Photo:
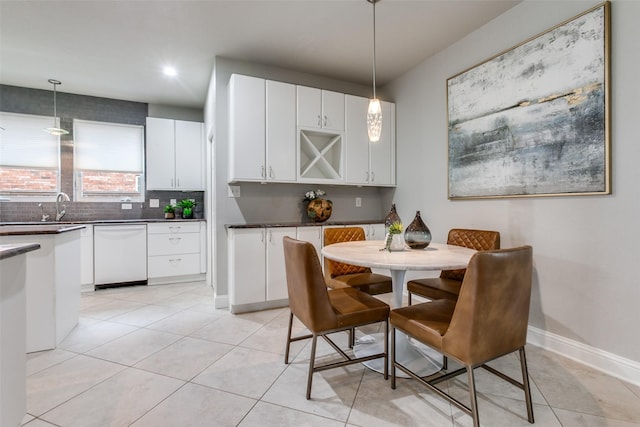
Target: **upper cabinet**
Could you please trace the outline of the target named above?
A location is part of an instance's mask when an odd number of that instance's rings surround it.
[[[261,181],[288,182],[295,181],[295,140],[296,125],[295,118],[295,86],[290,84],[265,80],[260,78],[238,75],[232,75],[229,87],[229,125],[230,139],[229,162],[229,182],[240,181]]]
[[[287,182],[381,186],[395,186],[395,107],[393,103],[382,102],[383,120],[383,133],[379,143],[369,144],[366,123],[368,99],[320,89],[234,74],[229,82],[229,166],[228,182]]]
[[[386,101],[381,102],[383,116],[382,127],[382,133],[379,141],[374,143],[369,142],[367,130],[366,117],[369,100],[363,97],[346,95],[345,136],[347,142],[346,147],[346,180],[347,184],[382,186],[395,186],[395,105]]]
[[[147,190],[193,190],[200,191],[205,189],[204,168],[205,152],[203,123],[148,117],[146,123],[146,166]]]
[[[345,115],[344,117],[345,108],[344,104],[345,94],[303,86],[297,86],[297,123],[299,127],[315,129],[323,129],[335,131],[344,131]]]

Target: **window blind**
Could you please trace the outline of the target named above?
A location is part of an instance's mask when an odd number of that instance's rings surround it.
[[[144,130],[143,126],[79,120],[74,120],[74,130],[75,170],[131,172],[142,173],[144,161]]]
[[[23,167],[57,169],[59,162],[59,137],[46,133],[43,129],[52,126],[53,117],[39,116],[0,112],[0,159],[0,166],[13,167]]]

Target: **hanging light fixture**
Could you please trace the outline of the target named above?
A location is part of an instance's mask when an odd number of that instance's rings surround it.
[[[53,79],[49,79],[48,82],[54,85],[54,121],[53,126],[42,130],[55,136],[65,135],[70,132],[58,126],[57,110],[56,109],[57,105],[56,104],[56,86],[61,84],[61,82],[57,80]]]
[[[376,35],[375,26],[376,22],[375,15],[375,4],[381,0],[366,0],[373,5],[373,98],[370,99],[367,114],[367,126],[369,141],[372,142],[378,142],[380,138],[382,127],[382,114],[380,101],[376,96]]]

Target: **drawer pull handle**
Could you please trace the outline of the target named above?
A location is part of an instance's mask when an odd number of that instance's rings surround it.
[[[177,263],[181,262],[181,258],[173,258],[169,260],[171,264],[172,263],[173,265],[173,263]]]
[[[173,233],[179,232],[179,231],[181,227],[179,226],[171,226],[169,227],[170,231],[175,232]]]
[[[174,241],[180,241],[181,239],[181,237],[173,237],[168,239],[174,243],[176,242]]]

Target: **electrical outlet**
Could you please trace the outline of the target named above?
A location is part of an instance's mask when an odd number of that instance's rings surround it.
[[[361,207],[362,205],[362,201],[361,197],[356,197],[355,200],[355,206],[357,207]]]
[[[159,199],[149,199],[149,207],[152,208],[158,208],[159,206]]]
[[[230,185],[229,187],[228,185],[228,197],[233,198],[237,198],[241,196],[241,187],[239,186],[234,186]]]
[[[121,205],[121,209],[124,210],[131,210],[132,208],[132,204],[130,203],[124,203]]]
[[[176,199],[170,199],[170,203],[169,204],[173,206],[175,206],[177,203]]]

